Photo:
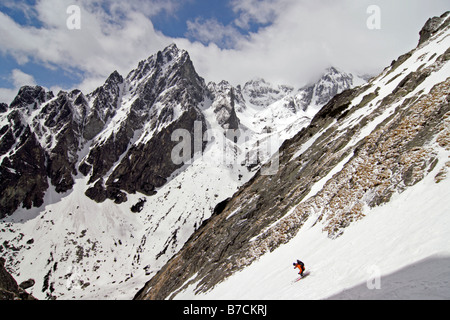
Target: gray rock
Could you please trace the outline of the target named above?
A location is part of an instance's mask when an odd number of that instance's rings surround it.
[[[434,17],[429,19],[419,33],[420,35],[419,46],[428,40],[441,29],[446,26],[450,23],[450,11],[449,11],[445,13],[440,17]]]
[[[35,285],[35,281],[34,279],[31,279],[27,280],[21,283],[19,286],[21,289],[26,290],[34,286]]]
[[[24,288],[20,287],[17,283],[13,276],[9,273],[5,267],[5,259],[0,257],[0,300],[37,300],[33,296],[27,293]],[[31,285],[31,282],[27,283]]]

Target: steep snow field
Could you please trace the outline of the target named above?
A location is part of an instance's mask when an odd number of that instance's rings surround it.
[[[340,237],[334,240],[330,239],[320,223],[316,224],[317,216],[311,216],[293,239],[272,252],[264,255],[250,266],[232,276],[207,293],[195,295],[196,283],[176,295],[175,299],[236,299],[240,300],[291,299],[428,299],[450,299],[450,233],[450,179],[444,174],[444,179],[438,183],[437,178],[443,171],[448,173],[450,151],[437,147],[436,142],[431,147],[438,153],[439,164],[419,183],[392,197],[389,203],[372,209],[366,205],[363,210],[364,219],[351,224]],[[392,92],[407,75],[435,63],[437,58],[446,52],[450,46],[449,32],[445,31],[435,36],[427,45],[419,46],[394,72],[389,68],[371,82],[372,86],[353,101],[352,106],[358,105],[366,94],[378,92],[377,97],[367,105],[339,124],[342,129],[348,128],[367,114]],[[353,146],[366,137],[381,123],[391,115],[408,98],[421,94],[429,94],[433,86],[448,79],[450,66],[447,62],[402,99],[391,105],[380,115],[367,124],[353,139],[348,147]],[[321,191],[327,181],[342,169],[351,158],[352,154],[340,163],[324,178],[313,186],[310,193],[302,202]],[[292,265],[298,259],[302,260],[312,274],[296,283],[298,276]],[[326,128],[320,132],[301,148],[293,159],[300,155],[315,142]],[[285,216],[292,214],[293,208]]]
[[[450,258],[450,178],[436,184],[434,178],[439,171],[438,167],[422,181],[401,194],[395,195],[390,203],[374,209],[365,209],[367,217],[349,227],[340,238],[331,241],[322,230],[320,225],[312,226],[314,219],[310,219],[293,240],[269,254],[262,256],[259,261],[228,279],[207,294],[197,295],[193,292],[195,285],[177,295],[175,299],[191,299],[272,300],[344,298],[349,299],[450,299],[450,266],[448,262]],[[311,274],[300,282],[295,282],[298,276],[292,265],[298,259],[302,260]],[[441,159],[448,161],[449,154],[441,154]]]

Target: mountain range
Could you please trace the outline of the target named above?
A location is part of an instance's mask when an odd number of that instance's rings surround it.
[[[0,105],[0,251],[10,272],[21,281],[32,278],[35,283],[29,292],[38,299],[107,298],[171,299],[177,296],[214,293],[214,288],[253,266],[260,259],[287,245],[308,228],[314,228],[334,241],[343,238],[346,232],[376,209],[393,203],[395,196],[415,187],[432,175],[434,185],[445,189],[449,164],[448,91],[449,13],[429,20],[422,30],[419,46],[396,60],[379,75],[368,82],[330,66],[317,82],[301,88],[272,84],[262,79],[254,79],[241,86],[233,86],[228,82],[208,83],[197,73],[188,53],[173,44],[143,61],[125,77],[114,71],[102,86],[87,95],[78,90],[56,94],[39,86],[23,86],[12,103]],[[448,208],[443,202],[437,213]]]

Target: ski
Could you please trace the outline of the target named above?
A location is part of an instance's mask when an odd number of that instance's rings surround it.
[[[294,284],[309,276],[311,273],[312,272],[306,271],[303,276],[300,277],[293,281],[292,284]]]

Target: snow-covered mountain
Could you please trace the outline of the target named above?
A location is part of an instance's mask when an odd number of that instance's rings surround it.
[[[396,60],[379,75],[366,84],[337,95],[316,114],[311,122],[293,137],[283,143],[279,151],[279,169],[272,175],[263,175],[261,170],[215,211],[214,215],[196,231],[185,245],[138,293],[136,299],[286,299],[365,298],[386,299],[449,298],[449,273],[450,241],[448,231],[450,224],[449,172],[450,166],[450,12],[428,21],[422,30],[419,46]],[[292,263],[301,258],[311,275],[297,283]],[[252,85],[255,91],[272,96],[276,91]],[[255,93],[253,104],[262,102]]]
[[[172,45],[141,62],[125,78],[115,70],[102,86],[87,95],[78,90],[55,94],[41,87],[24,86],[10,105],[0,105],[0,252],[6,259],[6,266],[17,279],[34,278],[36,283],[30,292],[37,298],[131,298],[185,243],[209,218],[277,152],[282,143],[310,123],[318,106],[309,109],[310,101],[303,101],[303,91],[283,85],[278,93],[261,87],[277,87],[262,80],[247,83],[244,87],[234,87],[226,81],[207,84],[197,73],[187,52]],[[330,92],[346,90],[352,86],[351,76],[341,73],[342,79],[330,76],[338,71],[330,68],[314,88],[324,86],[332,90],[313,90],[314,101],[324,101],[330,98]],[[254,103],[250,96],[266,103]]]

